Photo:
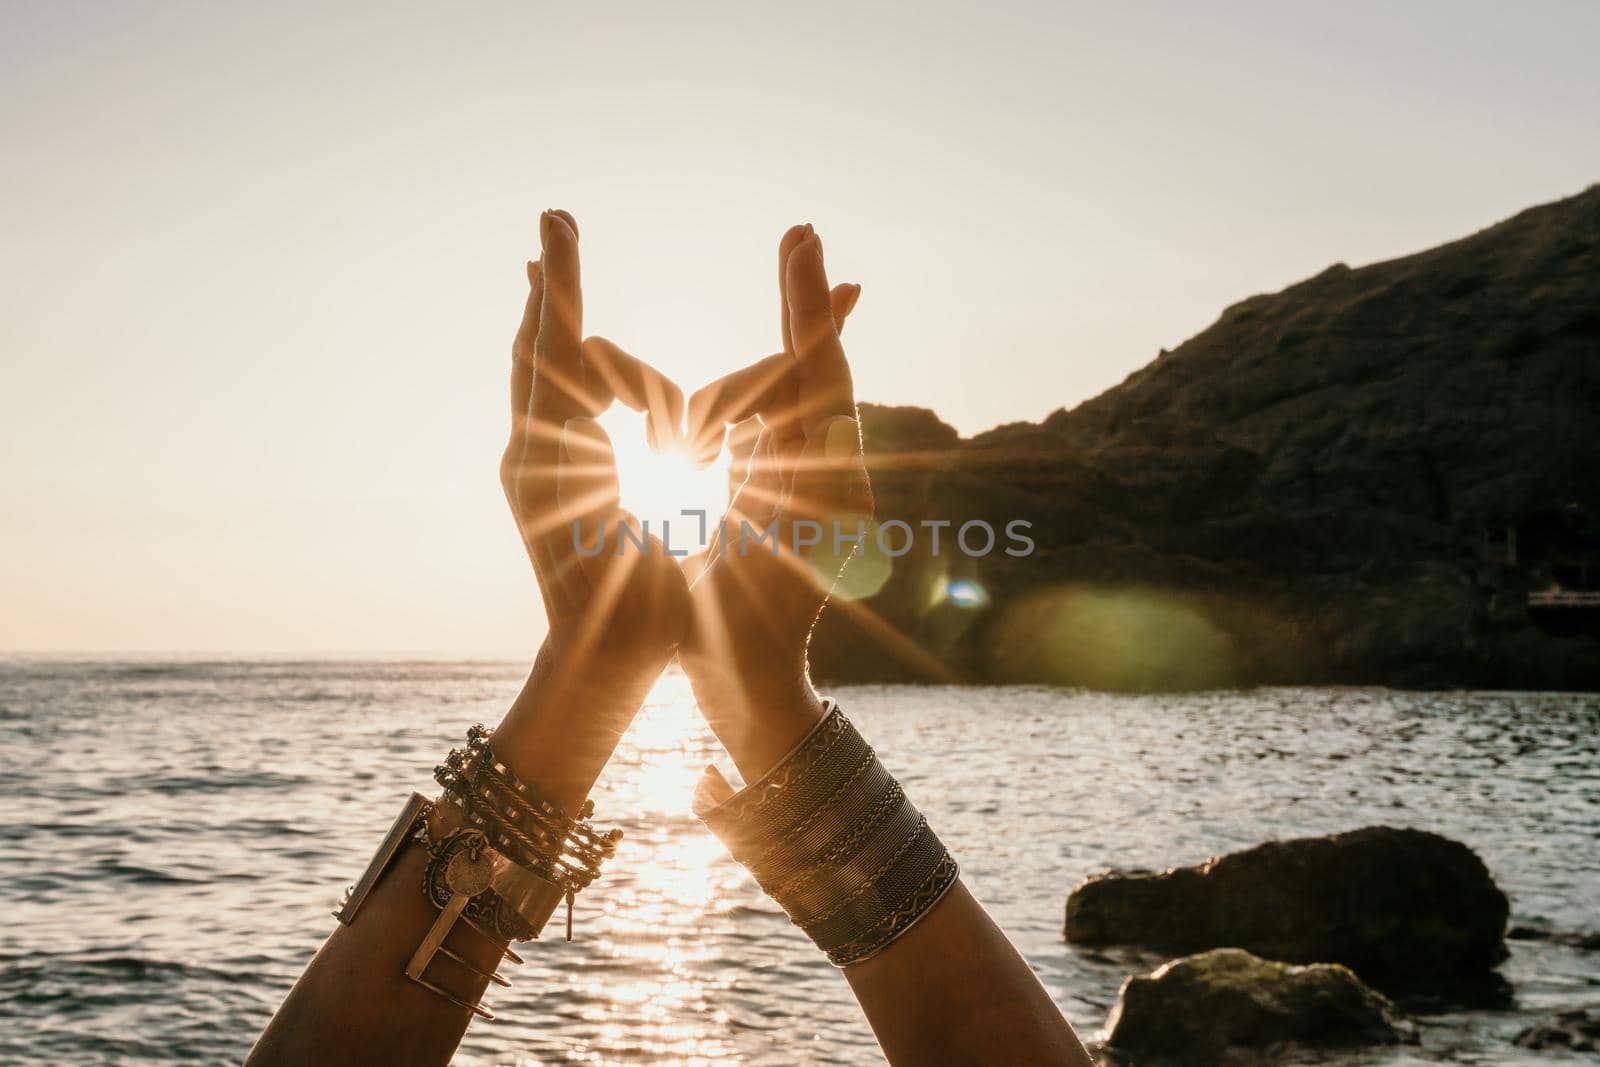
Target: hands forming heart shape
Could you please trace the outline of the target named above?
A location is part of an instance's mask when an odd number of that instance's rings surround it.
[[[872,513],[850,371],[838,333],[860,294],[855,284],[828,285],[820,240],[810,225],[792,227],[778,244],[780,351],[696,390],[685,405],[682,390],[654,368],[602,337],[583,338],[578,229],[570,213],[549,210],[540,218],[541,260],[528,263],[530,294],[513,346],[512,432],[501,466],[502,483],[537,577],[551,629],[536,664],[543,694],[613,709],[622,728],[674,653],[680,658],[706,719],[747,777],[775,763],[822,713],[806,673],[806,639],[850,553],[823,542],[813,554],[794,552],[796,523],[853,529]],[[730,424],[756,417],[761,427],[744,477],[691,585],[675,559],[622,507],[612,442],[595,418],[616,399],[645,415],[652,448],[684,447],[700,466],[718,456]],[[617,551],[580,552],[575,530],[617,530]],[[777,544],[735,541],[748,528],[752,541],[772,527]],[[623,525],[646,550],[621,552]]]
[[[434,834],[436,818],[506,850],[504,873],[530,853],[543,865],[511,888],[564,876],[569,919],[577,875],[559,876],[573,851],[571,826],[553,833],[550,815],[579,811],[660,673],[677,655],[706,719],[752,788],[746,805],[713,767],[702,777],[692,804],[774,900],[841,966],[890,1063],[1019,1062],[1089,1067],[1090,1060],[1029,965],[957,878],[955,860],[843,714],[825,711],[807,676],[806,642],[847,560],[838,529],[860,530],[873,511],[848,363],[838,334],[860,289],[828,285],[821,243],[809,225],[791,228],[779,243],[780,351],[689,396],[653,368],[602,338],[583,338],[577,225],[565,211],[541,216],[541,257],[527,266],[531,293],[513,345],[511,434],[501,465],[502,483],[541,590],[550,627],[524,688],[488,739],[493,755],[467,779],[440,774],[471,794],[423,809],[429,849],[454,847]],[[415,889],[445,854],[400,845],[418,818],[413,801],[364,880],[370,899],[358,924],[343,925],[317,954],[250,1056],[252,1065],[342,1062],[446,1063],[476,1005],[502,956],[519,962],[494,926],[446,950],[444,940],[467,915],[468,893],[445,873],[451,900],[443,909]],[[762,427],[718,533],[692,577],[622,506],[612,442],[594,418],[616,399],[646,415],[649,440],[659,448],[683,447],[704,465],[719,454],[729,424],[755,418]],[[573,527],[626,527],[634,550],[583,551]],[[420,974],[437,952],[456,965],[438,986]],[[515,779],[558,808],[522,821],[518,809],[534,810]],[[763,539],[747,552],[746,529]]]

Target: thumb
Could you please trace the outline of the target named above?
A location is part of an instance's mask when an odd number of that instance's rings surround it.
[[[785,507],[786,517],[821,522],[831,535],[833,522],[851,531],[859,520],[871,519],[874,504],[862,446],[859,423],[851,416],[837,414],[817,424],[795,463],[793,480]]]

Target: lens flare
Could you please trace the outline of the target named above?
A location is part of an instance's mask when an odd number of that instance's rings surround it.
[[[1209,617],[1203,605],[1193,598],[1157,589],[1079,585],[1043,590],[1009,605],[991,632],[989,650],[997,677],[1007,682],[1039,682],[1110,690],[1193,689],[1226,686],[1234,676],[1235,650],[1232,637]]]
[[[959,579],[948,582],[943,593],[946,599],[957,606],[965,608],[978,608],[987,604],[989,598],[985,589],[975,580]]]

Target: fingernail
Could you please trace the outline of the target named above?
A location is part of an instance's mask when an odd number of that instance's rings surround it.
[[[814,235],[814,226],[809,222],[803,225],[804,233],[808,236]]]
[[[846,316],[852,312],[858,301],[861,294],[861,286],[858,284],[850,283],[842,309],[842,314]]]
[[[535,261],[529,260],[526,265],[527,276],[530,286],[534,286],[537,282],[538,266]]]
[[[797,257],[814,248],[817,249],[820,259],[820,248],[816,234],[809,234],[801,239],[791,252],[789,262],[793,263]]]
[[[570,437],[577,432],[574,425],[576,420],[569,419],[563,424],[559,439],[559,445],[563,459],[569,462],[573,460],[572,447]]]
[[[814,250],[820,264],[824,262],[823,246],[819,235],[812,233],[805,239],[797,249],[797,251],[808,249]]]
[[[848,416],[836,416],[828,420],[824,430],[823,451],[827,460],[842,460],[852,458],[859,455],[861,451],[860,433],[857,420]]]
[[[578,456],[577,451],[586,449],[590,454],[602,449],[602,431],[594,420],[581,416],[568,419],[563,425],[559,443],[564,456],[568,461],[581,460],[588,460],[590,456]]]
[[[552,227],[551,214],[548,210],[541,213],[540,220],[540,239],[542,247],[548,247]]]
[[[697,816],[710,811],[733,796],[735,791],[723,774],[713,765],[708,765],[698,782],[691,803],[691,809]]]

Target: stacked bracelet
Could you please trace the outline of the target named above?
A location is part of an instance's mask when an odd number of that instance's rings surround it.
[[[837,706],[829,702],[827,714],[803,741],[763,778],[726,800],[697,813],[799,927],[840,967],[865,960],[901,936],[942,898],[958,877],[958,867],[925,820]]]
[[[461,803],[469,823],[485,833],[491,843],[537,874],[565,888],[570,896],[588,886],[598,875],[601,864],[614,854],[623,832],[618,828],[602,834],[587,822],[593,811],[592,802],[586,802],[576,818],[570,816],[558,805],[544,798],[496,758],[488,739],[489,731],[480,723],[468,730],[466,750],[454,749],[435,771],[435,778],[445,789],[444,799]]]
[[[503,985],[511,984],[496,972],[485,970],[446,943],[451,930],[459,923],[496,943],[505,959],[522,962],[503,942],[536,938],[562,899],[567,903],[567,940],[572,940],[572,898],[596,878],[602,862],[614,853],[622,831],[599,832],[587,823],[593,806],[587,803],[575,819],[536,792],[495,757],[482,724],[469,729],[466,750],[453,750],[434,775],[446,790],[438,802],[413,794],[360,879],[350,888],[335,915],[343,925],[353,923],[362,904],[409,840],[421,844],[428,853],[421,891],[440,912],[405,967],[406,976],[436,994],[485,1018],[494,1017],[481,1003],[455,994],[429,977],[430,963],[441,954],[476,975]]]

